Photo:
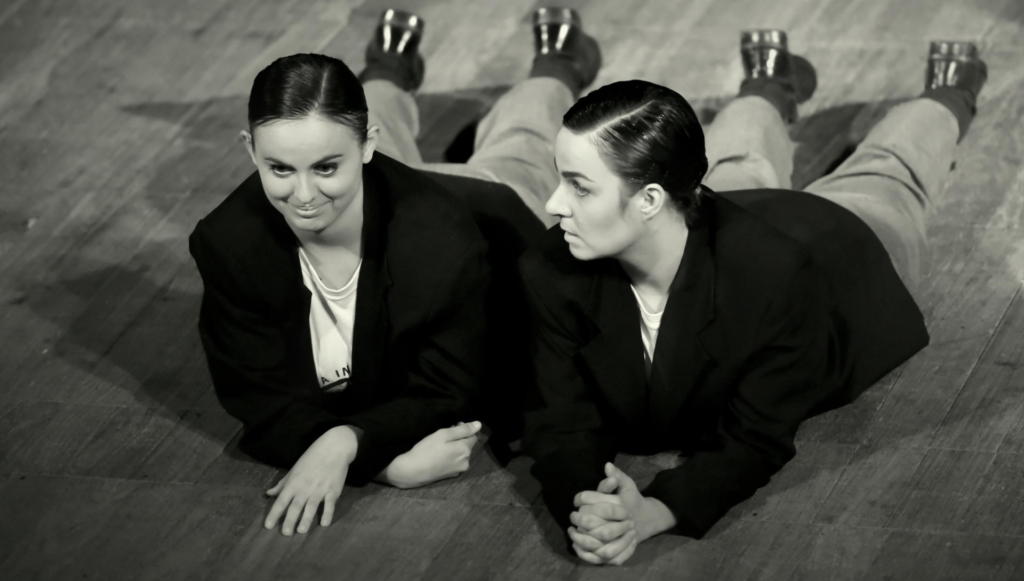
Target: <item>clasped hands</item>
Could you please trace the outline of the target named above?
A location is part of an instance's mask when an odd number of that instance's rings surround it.
[[[578,508],[570,514],[571,526],[567,529],[573,549],[582,561],[597,565],[621,565],[633,555],[639,543],[675,525],[675,519],[670,510],[659,500],[641,494],[632,478],[608,461],[605,465],[605,477],[594,491],[582,491],[574,496],[574,505]]]
[[[285,476],[265,493],[276,498],[264,521],[265,528],[272,529],[281,521],[281,533],[287,536],[297,532],[303,535],[309,531],[319,510],[320,525],[326,527],[332,523],[336,503],[342,492],[351,462],[355,459],[358,448],[357,434],[350,426],[338,426],[328,430],[310,445]],[[481,427],[479,422],[460,423],[454,426],[438,430],[422,439],[408,451],[396,457],[378,477],[381,481],[400,488],[411,488],[458,475],[468,469],[470,456]]]

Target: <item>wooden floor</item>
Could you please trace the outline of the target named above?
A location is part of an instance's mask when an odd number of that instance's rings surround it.
[[[303,537],[284,538],[259,526],[268,504],[261,494],[279,475],[240,456],[233,447],[239,426],[217,406],[194,328],[201,285],[185,247],[186,234],[250,169],[238,141],[250,79],[274,57],[304,50],[338,54],[359,69],[363,46],[386,0],[96,0],[8,0],[0,6],[0,530],[0,577],[7,579],[871,579],[1024,579],[1024,125],[1024,3],[1019,0],[687,0],[574,2],[604,49],[606,65],[597,82],[638,76],[670,85],[711,111],[733,93],[741,76],[736,43],[740,28],[769,26],[789,29],[792,49],[807,54],[819,68],[819,92],[802,110],[797,183],[820,174],[871,125],[885,104],[919,93],[928,38],[968,38],[980,42],[991,71],[974,128],[964,142],[930,228],[935,256],[923,303],[933,344],[850,406],[814,419],[799,432],[799,456],[764,489],[734,510],[702,541],[665,536],[646,542],[624,569],[582,567],[562,553],[558,532],[540,507],[525,459],[502,471],[480,450],[470,473],[444,484],[404,492],[375,486],[346,490],[336,524]],[[437,158],[460,127],[504,87],[527,74],[532,49],[528,20],[534,1],[430,1],[399,3],[425,16],[427,79],[421,94],[427,155]],[[626,465],[645,480],[671,458],[627,458]]]

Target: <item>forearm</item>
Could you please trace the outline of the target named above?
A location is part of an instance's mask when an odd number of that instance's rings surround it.
[[[594,490],[604,477],[603,465],[614,458],[614,453],[602,453],[596,448],[586,449],[566,449],[537,458],[532,468],[531,472],[541,485],[543,498],[553,518],[564,528],[569,525],[569,515],[575,509],[573,501],[576,494],[585,490]]]
[[[373,480],[377,482],[401,489],[408,489],[422,486],[434,481],[424,477],[425,469],[418,470],[408,452],[394,458]]]
[[[643,496],[659,500],[673,515],[675,521],[669,532],[697,538],[702,537],[729,509],[749,497],[758,489],[768,482],[770,478],[785,463],[764,456],[734,441],[725,444],[723,448],[711,451],[699,452],[688,459],[681,466],[660,472],[643,492]]]
[[[347,465],[352,463],[358,455],[359,447],[359,442],[361,430],[352,426],[346,425],[341,425],[329,429],[319,438],[326,438],[332,440],[335,444],[339,454],[338,459]]]
[[[240,446],[246,453],[261,461],[280,467],[289,467],[305,452],[308,447],[326,432],[345,423],[339,416],[317,406],[301,402],[277,402],[272,409],[276,412],[272,415],[253,410],[254,402],[248,402],[243,405],[236,401],[229,403],[225,402],[225,409],[244,423],[245,428]],[[259,404],[270,404],[270,401],[261,400]]]

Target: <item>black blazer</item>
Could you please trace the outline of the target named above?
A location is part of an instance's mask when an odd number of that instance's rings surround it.
[[[531,232],[542,232],[542,226],[507,187],[477,180],[445,176],[414,170],[378,153],[364,169],[363,261],[358,282],[351,382],[344,392],[325,395],[318,386],[313,361],[309,325],[310,294],[302,282],[296,239],[279,212],[267,202],[257,173],[249,177],[222,203],[198,223],[188,242],[204,283],[199,329],[217,396],[226,410],[245,424],[240,447],[260,461],[289,468],[316,438],[332,427],[349,423],[362,429],[358,455],[350,470],[350,482],[359,483],[371,479],[395,457],[432,431],[470,417],[470,407],[481,388],[488,351],[487,308],[501,292],[493,287],[492,276],[507,277]],[[487,260],[500,260],[495,274]]]
[[[575,492],[594,488],[603,477],[602,465],[620,451],[643,453],[680,448],[689,457],[681,466],[659,473],[644,493],[664,501],[679,521],[675,532],[699,538],[732,506],[751,495],[794,455],[794,436],[800,422],[813,414],[846,402],[928,343],[922,315],[896,274],[883,247],[867,226],[847,210],[813,195],[779,190],[758,190],[711,195],[702,206],[700,222],[690,232],[661,323],[649,379],[644,370],[639,311],[626,275],[615,260],[578,261],[571,256],[556,226],[538,248],[524,256],[521,267],[536,327],[532,356],[539,391],[526,417],[526,443],[552,515],[565,526]]]

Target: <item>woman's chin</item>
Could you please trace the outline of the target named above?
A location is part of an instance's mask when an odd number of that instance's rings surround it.
[[[300,230],[304,232],[314,233],[318,233],[324,230],[327,225],[325,220],[321,216],[311,217],[305,217],[293,215],[288,218],[289,223],[293,229]]]
[[[568,248],[573,257],[579,260],[587,261],[597,258],[591,250],[576,243],[569,243]]]

